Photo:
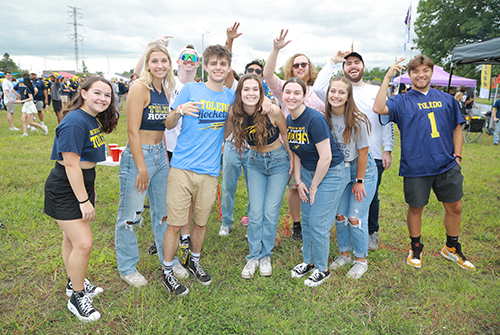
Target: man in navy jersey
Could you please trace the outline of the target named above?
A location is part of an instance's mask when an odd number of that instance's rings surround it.
[[[462,206],[461,199],[463,195],[461,167],[463,139],[462,125],[465,121],[459,109],[458,104],[451,95],[430,88],[429,84],[433,73],[434,64],[431,59],[420,54],[407,64],[413,87],[407,94],[395,96],[386,101],[386,94],[390,79],[405,68],[399,64],[405,59],[401,58],[392,65],[386,74],[374,104],[374,111],[379,114],[388,114],[390,120],[396,123],[400,129],[401,143],[401,158],[399,175],[404,177],[404,188],[405,200],[408,204],[407,223],[411,240],[411,245],[407,261],[410,266],[420,268],[422,264],[421,257],[424,245],[420,241],[422,212],[429,199],[431,187],[445,209],[444,223],[447,235],[447,241],[441,252],[442,256],[469,270],[475,270],[474,265],[466,259],[461,250],[461,245],[458,241],[461,219]]]

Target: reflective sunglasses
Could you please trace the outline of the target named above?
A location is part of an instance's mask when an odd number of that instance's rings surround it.
[[[299,67],[306,68],[309,64],[307,62],[304,62],[300,63],[296,63],[291,66],[295,69],[298,69]]]
[[[254,73],[254,71],[257,75],[261,75],[263,71],[260,69],[248,68],[247,71],[247,73]]]
[[[185,61],[187,61],[198,62],[199,58],[198,56],[194,54],[189,54],[185,53],[180,56],[180,60]]]

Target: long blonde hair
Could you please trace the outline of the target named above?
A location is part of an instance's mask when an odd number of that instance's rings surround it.
[[[144,61],[141,73],[138,81],[144,84],[149,90],[153,90],[153,86],[152,84],[153,80],[153,76],[147,68],[147,63],[148,63],[152,53],[156,51],[160,51],[164,53],[167,57],[170,64],[167,76],[162,80],[163,90],[168,97],[172,93],[175,87],[175,80],[173,71],[172,60],[166,48],[163,44],[153,44],[146,50],[146,54],[144,58]]]
[[[301,53],[296,53],[296,54],[289,58],[286,62],[283,68],[283,72],[285,76],[285,81],[293,77],[293,69],[292,71],[294,61],[296,57],[303,56],[307,59],[309,66],[308,64],[309,70],[309,78],[307,82],[306,81],[306,85],[310,86],[314,85],[316,79],[318,75],[318,72],[316,68],[311,62],[309,58],[305,55]]]

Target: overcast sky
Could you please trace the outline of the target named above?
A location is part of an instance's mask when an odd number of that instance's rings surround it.
[[[133,1],[129,0],[113,1],[52,1],[2,1],[2,27],[0,35],[2,56],[6,51],[21,68],[40,72],[44,70],[75,70],[74,41],[70,39],[74,32],[73,20],[68,14],[71,5],[78,7],[82,17],[78,19],[78,33],[84,40],[78,43],[80,63],[83,58],[90,72],[123,72],[132,69],[149,41],[161,35],[173,35],[169,48],[172,57],[176,58],[180,49],[191,42],[201,53],[204,32],[204,46],[225,43],[227,27],[236,21],[241,23],[239,31],[244,34],[234,42],[233,69],[241,73],[246,63],[256,58],[267,59],[274,39],[283,27],[289,29],[288,39],[293,40],[278,56],[278,66],[283,65],[288,57],[298,52],[308,55],[314,64],[324,64],[329,56],[336,50],[349,50],[354,39],[354,50],[362,54],[367,68],[391,66],[396,57],[401,57],[405,26],[404,21],[410,0],[399,1],[389,0],[353,0],[349,1],[313,0],[304,1],[262,0],[243,2],[232,0],[195,0]],[[413,31],[418,0],[412,2],[412,24],[411,39],[416,37]]]

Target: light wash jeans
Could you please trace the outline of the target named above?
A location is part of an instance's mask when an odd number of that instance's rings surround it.
[[[323,271],[327,270],[330,245],[330,230],[335,219],[336,211],[345,188],[349,180],[347,171],[343,162],[330,168],[318,187],[313,206],[310,201],[301,203],[302,213],[303,260],[304,263],[313,264],[319,271]],[[315,171],[309,171],[302,166],[301,173],[302,180],[309,190]]]
[[[357,158],[350,163],[350,168],[346,168],[350,176],[350,181],[344,192],[338,208],[337,213],[343,216],[347,220],[339,221],[335,220],[336,224],[337,238],[338,248],[340,252],[350,251],[352,246],[354,256],[357,258],[365,258],[368,254],[368,218],[370,206],[377,186],[378,171],[373,157],[370,152],[368,155],[367,167],[364,180],[365,192],[367,196],[360,202],[356,201],[352,189],[355,182],[357,170]],[[355,216],[360,222],[355,226],[351,225],[348,219]]]
[[[273,254],[272,249],[274,248],[280,209],[282,203],[284,192],[288,183],[290,166],[288,153],[282,145],[281,147],[270,152],[262,153],[249,149],[248,158],[248,178],[251,184],[247,184],[248,188],[248,195],[250,204],[249,221],[247,229],[247,237],[250,254],[245,258],[258,260]]]
[[[224,148],[222,168],[222,196],[221,201],[222,221],[222,225],[227,226],[231,228],[234,222],[233,216],[235,204],[235,193],[237,189],[238,180],[243,169],[248,194],[248,177],[247,166],[249,149],[245,149],[243,155],[238,154],[234,145],[230,140],[226,140]],[[247,207],[247,213],[249,213],[249,204]]]
[[[495,124],[494,134],[493,135],[493,142],[494,144],[498,144],[499,143],[500,127],[500,120],[498,120]]]
[[[167,214],[166,200],[167,186],[167,180],[169,169],[164,144],[161,142],[155,145],[142,145],[144,159],[149,176],[148,190],[143,193],[137,192],[135,188],[136,178],[138,171],[130,150],[129,143],[122,154],[119,168],[120,196],[117,219],[115,229],[115,246],[118,270],[124,277],[137,271],[136,265],[139,260],[139,254],[135,228],[143,223],[142,215],[146,194],[148,197],[150,208],[151,223],[160,262],[163,262],[163,239],[167,226],[166,218]]]

